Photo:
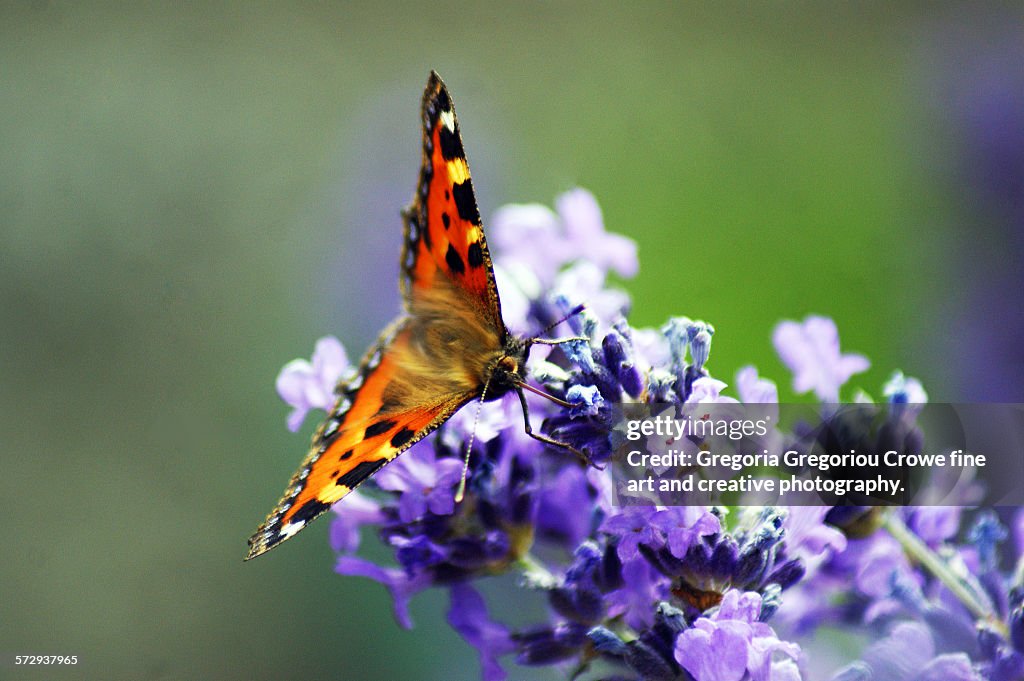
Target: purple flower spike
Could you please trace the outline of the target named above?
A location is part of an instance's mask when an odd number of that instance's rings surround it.
[[[295,359],[284,366],[276,379],[276,388],[281,398],[294,409],[287,418],[288,428],[294,432],[300,428],[308,412],[313,409],[331,410],[335,401],[335,388],[340,378],[349,368],[348,358],[343,346],[334,336],[325,336],[318,341],[311,362],[303,359]]]
[[[643,379],[633,360],[633,351],[630,339],[630,328],[621,320],[604,338],[601,345],[604,355],[604,362],[616,377],[626,393],[632,397],[639,397],[643,390]]]
[[[484,600],[478,592],[468,583],[457,583],[450,588],[450,608],[447,616],[448,624],[479,652],[482,670],[482,678],[486,681],[502,681],[508,676],[496,658],[513,651],[515,647],[508,630],[504,625],[490,620]]]
[[[833,320],[819,316],[809,316],[803,322],[783,321],[776,326],[773,335],[773,344],[782,361],[794,373],[793,388],[799,395],[813,390],[816,396],[824,402],[835,403],[839,398],[839,388],[853,375],[867,370],[871,364],[861,355],[840,353],[838,330]]]
[[[693,321],[686,317],[673,317],[660,330],[667,340],[670,352],[672,367],[679,371],[685,366],[687,353],[690,341],[690,330],[693,325]]]
[[[702,321],[695,321],[688,329],[690,352],[694,368],[700,372],[709,357],[712,340],[715,331],[713,326]]]

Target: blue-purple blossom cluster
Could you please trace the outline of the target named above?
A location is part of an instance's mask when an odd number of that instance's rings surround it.
[[[510,655],[519,665],[559,665],[568,677],[654,681],[792,681],[832,677],[833,681],[923,681],[983,679],[1024,680],[1024,563],[1012,564],[1024,551],[1024,514],[1008,509],[970,512],[952,508],[910,508],[889,512],[866,508],[704,507],[615,506],[609,470],[584,465],[563,450],[548,448],[526,435],[515,396],[457,413],[438,434],[417,444],[372,479],[370,493],[355,492],[338,505],[330,534],[339,573],[371,578],[389,588],[399,624],[411,628],[408,600],[424,588],[443,587],[450,592],[449,624],[479,652],[484,680],[506,679],[501,659]],[[581,303],[588,307],[567,322],[572,334],[588,338],[552,348],[536,345],[529,364],[532,378],[572,406],[564,409],[528,393],[531,415],[546,435],[574,446],[601,466],[613,453],[613,404],[632,401],[673,404],[679,409],[702,402],[778,402],[777,386],[749,366],[738,371],[732,388],[707,372],[714,328],[702,321],[674,317],[659,329],[632,328],[626,320],[629,298],[605,283],[609,270],[628,278],[638,271],[635,245],[627,238],[606,232],[594,197],[579,188],[556,199],[557,212],[540,205],[510,205],[497,212],[489,233],[506,325],[525,334],[546,327]],[[869,367],[865,357],[841,352],[836,324],[823,316],[779,323],[771,338],[799,393],[812,392],[823,403],[837,403],[849,378]],[[330,408],[335,384],[348,370],[346,355],[336,338],[319,340],[312,362],[297,360],[284,367],[276,385],[293,410],[287,425],[295,431],[309,410]],[[509,572],[519,574],[521,587],[546,603],[546,619],[515,629],[491,617],[477,582]],[[872,639],[858,660],[815,659],[807,644],[821,627],[845,627]],[[881,390],[895,417],[913,419],[913,406],[928,400],[920,382],[897,371]],[[371,527],[393,552],[395,565],[383,566],[357,555],[362,527]],[[453,501],[471,434],[473,444],[465,500]],[[847,398],[871,400],[862,392]]]

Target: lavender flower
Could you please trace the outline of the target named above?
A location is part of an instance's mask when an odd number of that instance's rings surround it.
[[[737,372],[735,381],[740,400],[745,403],[778,403],[778,392],[775,383],[767,379],[759,377],[756,367],[746,365]]]
[[[497,658],[515,650],[515,644],[507,628],[499,623],[490,620],[483,598],[472,586],[464,582],[453,585],[450,590],[451,602],[448,617],[449,623],[468,643],[479,650],[484,681],[499,681],[505,678],[505,674],[499,663]]]
[[[981,681],[982,677],[973,668],[970,659],[962,653],[936,655],[935,641],[927,627],[916,623],[900,623],[895,626],[889,636],[875,643],[866,651],[864,662],[851,664],[832,676],[832,681]]]
[[[295,359],[283,367],[276,380],[277,391],[283,400],[294,408],[287,420],[289,429],[294,432],[299,429],[307,413],[314,409],[329,410],[335,401],[335,388],[339,380],[350,368],[345,350],[339,340],[332,336],[326,336],[318,341],[311,361]]]
[[[710,616],[697,619],[690,628],[682,631],[676,642],[675,657],[682,667],[697,681],[742,681],[749,678],[753,681],[799,681],[802,677],[796,662],[800,656],[800,646],[779,640],[772,628],[760,621],[762,599],[760,594],[733,590],[726,593],[718,610]]]
[[[562,266],[577,260],[588,262],[603,271],[610,269],[625,277],[636,276],[638,265],[635,243],[626,237],[605,232],[601,211],[593,195],[583,189],[574,189],[556,198],[557,215],[544,206],[536,204],[506,206],[498,211],[491,222],[490,241],[500,254],[499,263],[509,259],[525,264],[543,282],[550,285]]]
[[[450,591],[449,624],[478,652],[485,681],[506,679],[505,664],[560,666],[568,677],[647,681],[798,681],[807,677],[814,642],[795,643],[825,623],[877,635],[862,656],[834,674],[834,681],[1024,679],[1024,567],[1010,565],[1024,548],[1024,512],[1015,518],[944,508],[905,509],[752,507],[746,508],[619,506],[613,504],[611,470],[586,467],[563,451],[546,447],[524,434],[517,399],[464,408],[433,436],[415,445],[337,507],[331,534],[339,574],[369,578],[389,588],[399,624],[411,628],[408,601],[418,592],[439,586]],[[513,329],[536,333],[584,301],[588,309],[567,321],[572,333],[587,338],[552,348],[536,346],[528,364],[534,379],[568,408],[528,395],[533,426],[603,465],[615,451],[616,404],[645,403],[683,415],[706,403],[775,403],[777,384],[745,366],[737,374],[734,389],[707,370],[715,327],[686,317],[674,317],[659,329],[633,329],[625,319],[629,296],[606,286],[608,272],[629,277],[637,272],[636,246],[625,237],[607,232],[594,196],[576,189],[556,199],[557,212],[538,205],[508,206],[497,213],[489,233],[506,323]],[[794,390],[833,404],[850,377],[869,367],[865,357],[841,353],[836,325],[822,316],[780,323],[772,336],[777,351],[793,374]],[[331,408],[335,385],[348,366],[344,351],[334,338],[324,338],[310,361],[295,360],[278,377],[278,391],[291,407],[288,426],[297,430],[309,410]],[[477,583],[508,572],[518,575],[523,597],[547,606],[547,617],[513,628],[488,609]],[[920,382],[896,372],[882,390],[892,422],[901,424],[876,437],[918,437],[911,405],[928,399]],[[381,565],[356,555],[368,527],[393,554],[394,564]],[[465,497],[459,505],[453,501],[468,443],[472,442]],[[1008,551],[1006,523],[1013,523],[1016,552]],[[791,434],[773,430],[766,441],[781,443]]]
[[[399,492],[398,517],[401,522],[410,523],[423,518],[428,512],[439,517],[454,513],[455,505],[451,490],[457,485],[461,477],[462,463],[456,458],[437,458],[435,451],[427,446],[414,446],[401,458],[401,464],[388,467],[378,473],[376,481],[381,489]]]
[[[834,322],[830,319],[818,316],[809,316],[801,323],[787,321],[779,324],[773,334],[773,344],[786,366],[794,373],[793,390],[799,394],[811,391],[823,402],[838,402],[839,389],[852,375],[865,371],[870,365],[867,359],[860,355],[840,353],[838,331]]]

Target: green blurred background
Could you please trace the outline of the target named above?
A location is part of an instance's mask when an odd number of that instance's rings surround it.
[[[932,4],[677,4],[533,3],[518,5],[221,3],[120,5],[5,2],[0,15],[0,476],[8,526],[0,569],[0,677],[52,679],[458,679],[477,677],[476,655],[443,624],[444,594],[424,593],[414,603],[415,631],[398,629],[382,586],[333,574],[325,519],[280,550],[243,565],[246,539],[273,504],[304,452],[308,432],[289,434],[272,383],[281,364],[310,352],[317,337],[334,332],[355,356],[397,310],[398,209],[412,197],[419,155],[418,105],[428,71],[436,67],[453,91],[484,218],[505,202],[542,201],[578,184],[594,191],[610,228],[638,241],[642,272],[625,286],[635,298],[634,324],[655,326],[674,313],[705,319],[718,328],[709,369],[725,379],[751,361],[787,391],[789,378],[769,345],[774,322],[818,312],[836,318],[845,350],[866,353],[874,367],[854,381],[875,395],[893,367],[920,377],[935,399],[1019,400],[1019,224],[997,208],[975,170],[973,68],[992,73],[975,55],[989,55],[1012,76],[1022,35],[1020,13],[1006,5],[959,12]],[[78,654],[75,669],[12,667],[13,654]],[[989,377],[971,374],[980,354],[997,361]],[[987,333],[981,353],[971,330]],[[1003,313],[981,303],[1003,300]]]

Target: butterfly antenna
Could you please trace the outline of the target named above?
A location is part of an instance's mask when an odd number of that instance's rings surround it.
[[[478,424],[479,418],[489,385],[491,379],[489,376],[483,388],[474,420],[468,443],[465,451],[463,467],[459,485],[454,499],[456,503],[461,503],[464,497],[467,479],[469,462],[475,437],[476,428]]]
[[[564,316],[547,327],[536,337],[530,340],[533,342],[543,342],[540,338],[541,336],[545,336],[558,326],[569,319],[581,313],[585,309],[585,305],[579,304],[572,309]]]

